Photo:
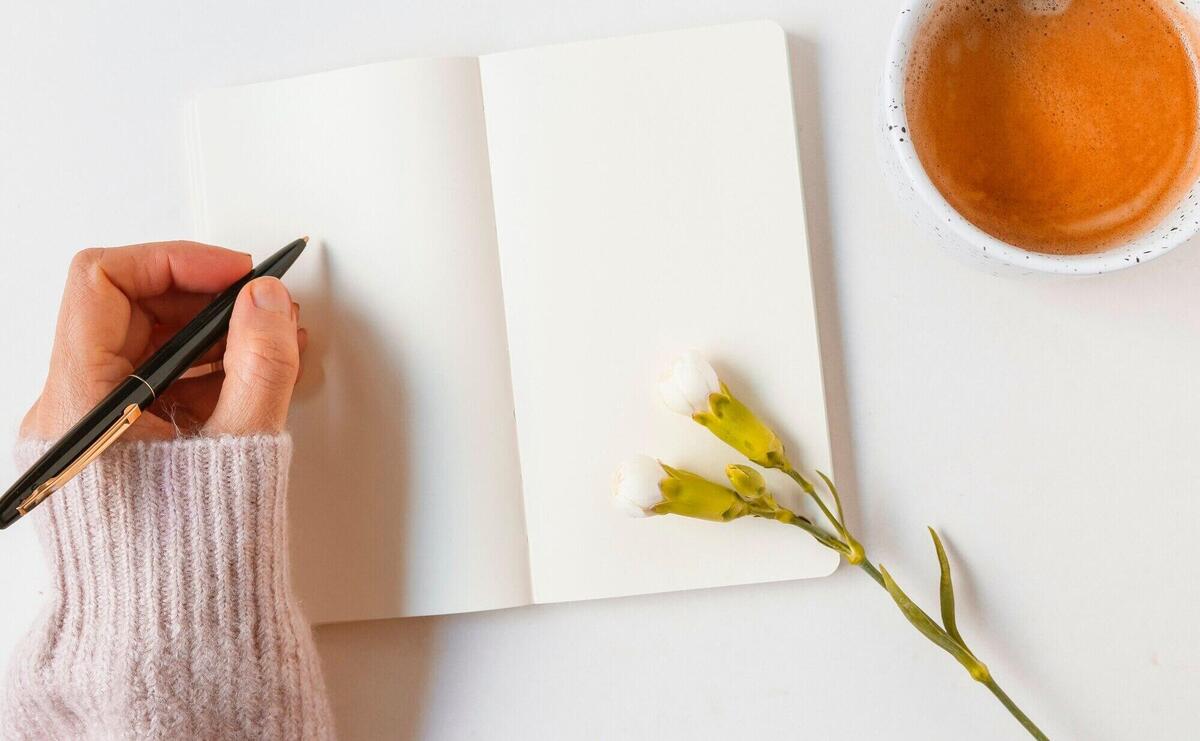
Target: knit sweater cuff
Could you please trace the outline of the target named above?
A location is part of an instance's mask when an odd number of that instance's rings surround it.
[[[165,610],[158,618],[169,625],[194,621],[220,626],[258,609],[287,587],[285,514],[287,475],[293,446],[287,434],[275,436],[186,438],[162,442],[130,442],[116,445],[29,515],[38,527],[56,586],[67,607],[82,599],[89,618],[122,620],[121,611]],[[20,469],[30,466],[46,449],[45,441],[20,441],[14,454]],[[172,614],[187,605],[191,614]]]
[[[67,687],[67,706],[13,707],[29,724],[49,723],[44,730],[72,735],[175,737],[322,737],[331,731],[311,636],[291,597],[287,564],[286,492],[292,442],[286,434],[119,443],[29,515],[37,527],[51,568],[54,602],[44,623],[31,635],[27,652],[15,662],[13,679],[50,684],[40,689],[51,699]],[[22,441],[15,452],[19,466],[28,466],[47,448],[44,441]]]

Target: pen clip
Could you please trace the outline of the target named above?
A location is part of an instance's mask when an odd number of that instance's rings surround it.
[[[35,488],[31,494],[23,500],[17,508],[20,515],[25,516],[52,493],[60,489],[104,452],[112,444],[141,416],[142,410],[138,404],[133,403],[126,406],[121,416],[88,448],[59,474],[47,480]]]

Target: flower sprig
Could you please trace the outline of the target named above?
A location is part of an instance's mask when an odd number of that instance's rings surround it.
[[[820,471],[815,472],[832,503],[832,508],[813,483],[791,464],[781,440],[754,412],[734,396],[709,363],[693,351],[677,359],[658,385],[661,398],[670,409],[690,417],[755,465],[780,471],[791,479],[817,508],[823,523],[781,505],[770,490],[762,473],[749,465],[731,464],[724,469],[729,486],[712,482],[694,473],[678,469],[644,455],[633,457],[618,469],[614,483],[615,503],[628,514],[639,517],[672,514],[724,523],[749,516],[774,520],[800,529],[859,568],[886,590],[909,623],[926,638],[955,658],[973,679],[986,686],[1033,738],[1048,738],[999,686],[986,665],[969,649],[957,626],[951,569],[938,532],[929,527],[939,564],[940,624],[913,602],[881,564],[877,567],[869,560],[864,546],[849,532],[839,492],[831,478]]]

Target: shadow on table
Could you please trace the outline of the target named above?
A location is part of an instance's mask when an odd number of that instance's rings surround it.
[[[316,642],[335,717],[338,738],[342,741],[374,741],[379,738],[394,741],[409,741],[420,737],[422,715],[427,702],[431,657],[431,642],[434,638],[436,617],[400,619],[324,625],[315,629]]]
[[[840,311],[838,300],[824,133],[822,129],[818,50],[817,44],[789,33],[788,42],[799,154],[801,162],[807,226],[830,436],[831,449],[838,488],[842,492],[848,520],[852,523],[862,523],[857,493],[857,477],[848,403]],[[864,541],[871,535],[860,526],[855,535]]]
[[[307,616],[319,624],[316,635],[340,739],[410,739],[418,736],[429,664],[430,620],[338,622],[394,614],[406,603],[408,482],[409,396],[395,348],[386,348],[369,319],[341,297],[354,295],[323,242],[309,259],[309,278],[297,295],[310,340],[289,423],[296,447],[291,472],[289,512],[293,586]]]

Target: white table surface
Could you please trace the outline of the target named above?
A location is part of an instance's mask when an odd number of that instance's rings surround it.
[[[0,323],[6,357],[0,365],[0,448],[11,445],[20,415],[42,384],[63,273],[72,252],[83,247],[189,236],[182,102],[195,89],[411,56],[473,54],[554,42],[766,17],[782,22],[793,46],[806,186],[838,465],[851,516],[869,547],[929,609],[936,609],[936,567],[925,524],[941,528],[958,571],[961,630],[1009,691],[1055,739],[1179,739],[1194,734],[1200,699],[1200,587],[1192,571],[1198,560],[1200,373],[1200,246],[1191,245],[1136,269],[1095,279],[1001,280],[938,253],[897,208],[879,175],[872,135],[875,83],[898,2],[787,0],[416,2],[135,2],[88,5],[7,1],[0,12]],[[906,625],[886,596],[857,571],[844,568],[829,579],[540,607],[449,617],[327,626],[317,632],[341,734],[347,739],[434,739],[1021,738],[1019,730],[985,690]],[[31,529],[18,527],[0,535],[0,661],[39,609],[45,582]],[[5,457],[0,479],[15,474]]]

